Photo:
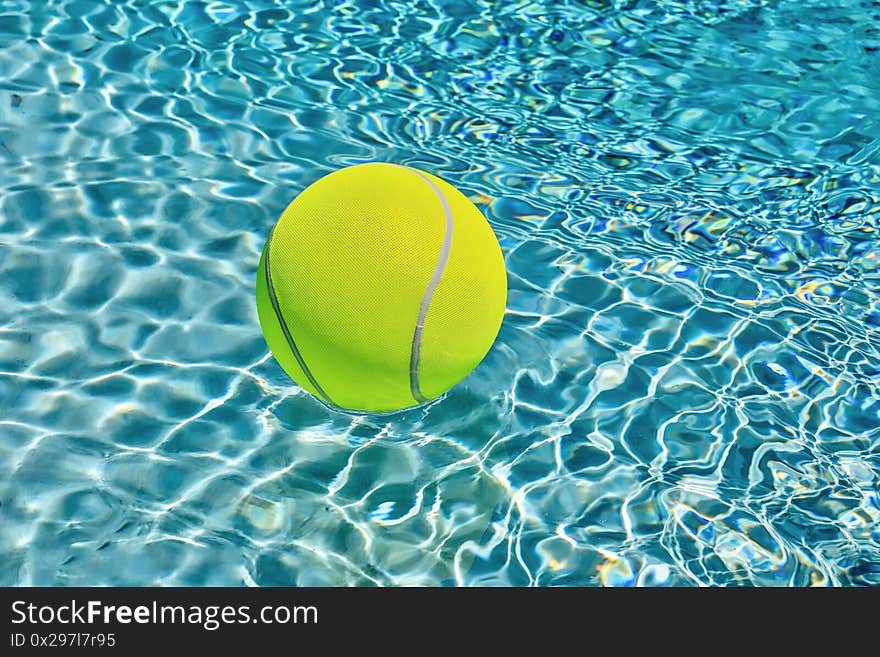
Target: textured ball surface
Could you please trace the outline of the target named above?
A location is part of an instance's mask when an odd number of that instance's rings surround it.
[[[309,186],[287,207],[269,236],[261,256],[256,285],[258,316],[266,342],[280,365],[300,386],[333,406],[354,410],[384,412],[414,406],[441,395],[468,375],[487,354],[500,328],[506,304],[506,272],[500,246],[486,219],[469,199],[442,179],[414,168],[373,162],[337,170]]]

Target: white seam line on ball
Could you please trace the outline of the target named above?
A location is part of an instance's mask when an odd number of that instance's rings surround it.
[[[398,165],[392,165],[406,169],[417,175],[428,184],[437,196],[444,210],[446,223],[444,239],[433,274],[427,286],[420,303],[419,312],[412,343],[410,366],[410,385],[411,393],[416,400],[421,403],[428,401],[422,394],[419,383],[419,374],[422,336],[426,318],[433,295],[445,269],[451,248],[454,224],[451,210],[445,196],[431,180],[420,172],[409,167]]]
[[[312,384],[321,397],[323,397],[328,403],[333,404],[332,400],[322,388],[317,381],[308,367],[293,338],[282,312],[275,291],[271,275],[270,260],[270,255],[272,240],[274,233],[274,228],[270,233],[266,247],[266,252],[264,261],[268,295],[277,319],[290,349],[300,367],[310,383]]]

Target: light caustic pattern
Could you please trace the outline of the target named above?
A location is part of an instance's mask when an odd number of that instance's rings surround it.
[[[127,2],[5,0],[0,12],[0,584],[601,585],[880,585],[880,34],[880,7],[870,2],[428,2]],[[253,302],[260,249],[274,221],[296,192],[333,169],[365,161],[392,161],[434,172],[462,189],[483,209],[500,239],[509,271],[508,312],[498,341],[482,367],[440,401],[396,416],[333,413],[294,386],[266,351]]]

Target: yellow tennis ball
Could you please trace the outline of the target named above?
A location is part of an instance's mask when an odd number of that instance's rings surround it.
[[[268,238],[261,256],[256,287],[258,316],[265,340],[280,365],[299,385],[331,405],[351,410],[385,412],[414,406],[437,397],[466,377],[487,354],[499,331],[506,304],[506,273],[502,253],[491,227],[475,205],[454,187],[433,175],[414,168],[383,163],[371,163],[349,167],[330,173],[304,190],[284,211]]]

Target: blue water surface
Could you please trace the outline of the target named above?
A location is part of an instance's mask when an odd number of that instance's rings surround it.
[[[196,1],[0,0],[0,585],[880,585],[880,3],[862,0],[488,1],[393,0],[200,2]],[[442,401],[394,416],[347,415],[329,410],[292,383],[268,352],[257,323],[254,288],[259,252],[280,211],[307,185],[335,168],[367,161],[402,162],[440,175],[469,195],[486,214],[502,245],[509,273],[508,309],[499,338],[484,363]]]

